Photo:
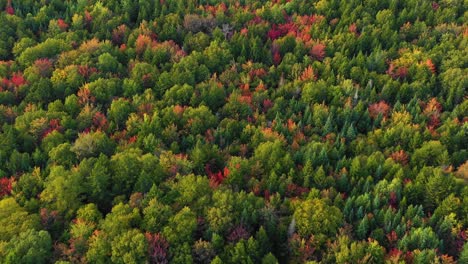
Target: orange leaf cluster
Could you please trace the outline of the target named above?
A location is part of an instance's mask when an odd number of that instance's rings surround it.
[[[429,70],[434,74],[436,74],[436,68],[431,59],[427,59],[425,63]]]
[[[374,118],[378,117],[379,114],[383,114],[381,115],[386,118],[391,109],[389,105],[384,101],[380,101],[380,102],[372,104],[368,107],[368,110],[371,117]]]
[[[307,81],[311,80],[316,81],[317,77],[315,74],[313,69],[312,66],[308,66],[302,73],[300,77],[300,80],[303,81]]]
[[[398,151],[393,153],[390,156],[394,161],[404,165],[408,164],[409,157],[408,156],[405,151],[401,150]]]
[[[310,51],[310,55],[317,60],[321,61],[324,59],[325,55],[325,50],[326,46],[325,45],[321,43],[314,44]]]

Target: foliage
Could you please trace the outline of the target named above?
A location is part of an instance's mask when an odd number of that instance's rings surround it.
[[[468,146],[467,53],[466,0],[429,1],[340,1],[334,0],[304,1],[150,0],[64,1],[0,0],[0,263],[388,263],[465,263],[468,255]]]

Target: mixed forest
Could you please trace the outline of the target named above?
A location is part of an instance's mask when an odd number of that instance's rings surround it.
[[[0,0],[0,263],[14,264],[31,263],[216,263],[241,264],[310,263],[468,263],[468,66],[468,2],[464,0],[346,0],[268,0]]]

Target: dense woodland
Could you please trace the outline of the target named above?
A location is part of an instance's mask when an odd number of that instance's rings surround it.
[[[466,0],[354,0],[346,1],[260,0],[0,0],[0,263],[234,263],[468,263],[468,94],[468,13]]]

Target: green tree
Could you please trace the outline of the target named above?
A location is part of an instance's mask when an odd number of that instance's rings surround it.
[[[111,259],[113,263],[126,264],[131,264],[144,263],[147,259],[146,255],[147,251],[147,244],[145,236],[137,229],[133,229],[123,233],[115,238],[112,242],[112,255]]]
[[[167,225],[173,214],[171,207],[160,202],[155,198],[154,198],[149,201],[148,206],[143,209],[143,215],[142,228],[147,231],[153,233],[157,233],[162,231],[163,227]]]
[[[45,187],[40,196],[42,201],[49,205],[52,210],[57,210],[66,216],[71,217],[81,205],[83,198],[84,191],[83,179],[80,174],[75,171],[69,171],[60,165],[52,167],[49,175],[44,185]]]
[[[10,198],[3,198],[0,202],[0,242],[8,242],[14,237],[18,235],[22,232],[26,230],[39,228],[39,219],[37,215],[29,215],[28,212],[17,203],[14,198],[8,197]]]
[[[296,224],[298,232],[301,236],[306,237],[312,235],[325,237],[334,235],[343,222],[343,216],[338,207],[327,205],[324,201],[316,198],[301,202],[295,210],[293,216],[296,221]]]
[[[197,226],[197,221],[195,213],[193,213],[189,207],[185,207],[176,214],[171,218],[168,225],[163,230],[164,238],[165,236],[170,244],[174,244],[193,243],[193,236]]]
[[[51,256],[52,250],[52,241],[50,236],[47,231],[38,231],[31,229],[26,229],[17,236],[14,237],[9,243],[5,245],[5,252],[3,257],[0,249],[0,260],[2,260],[2,263],[10,264],[17,263],[48,263]]]

